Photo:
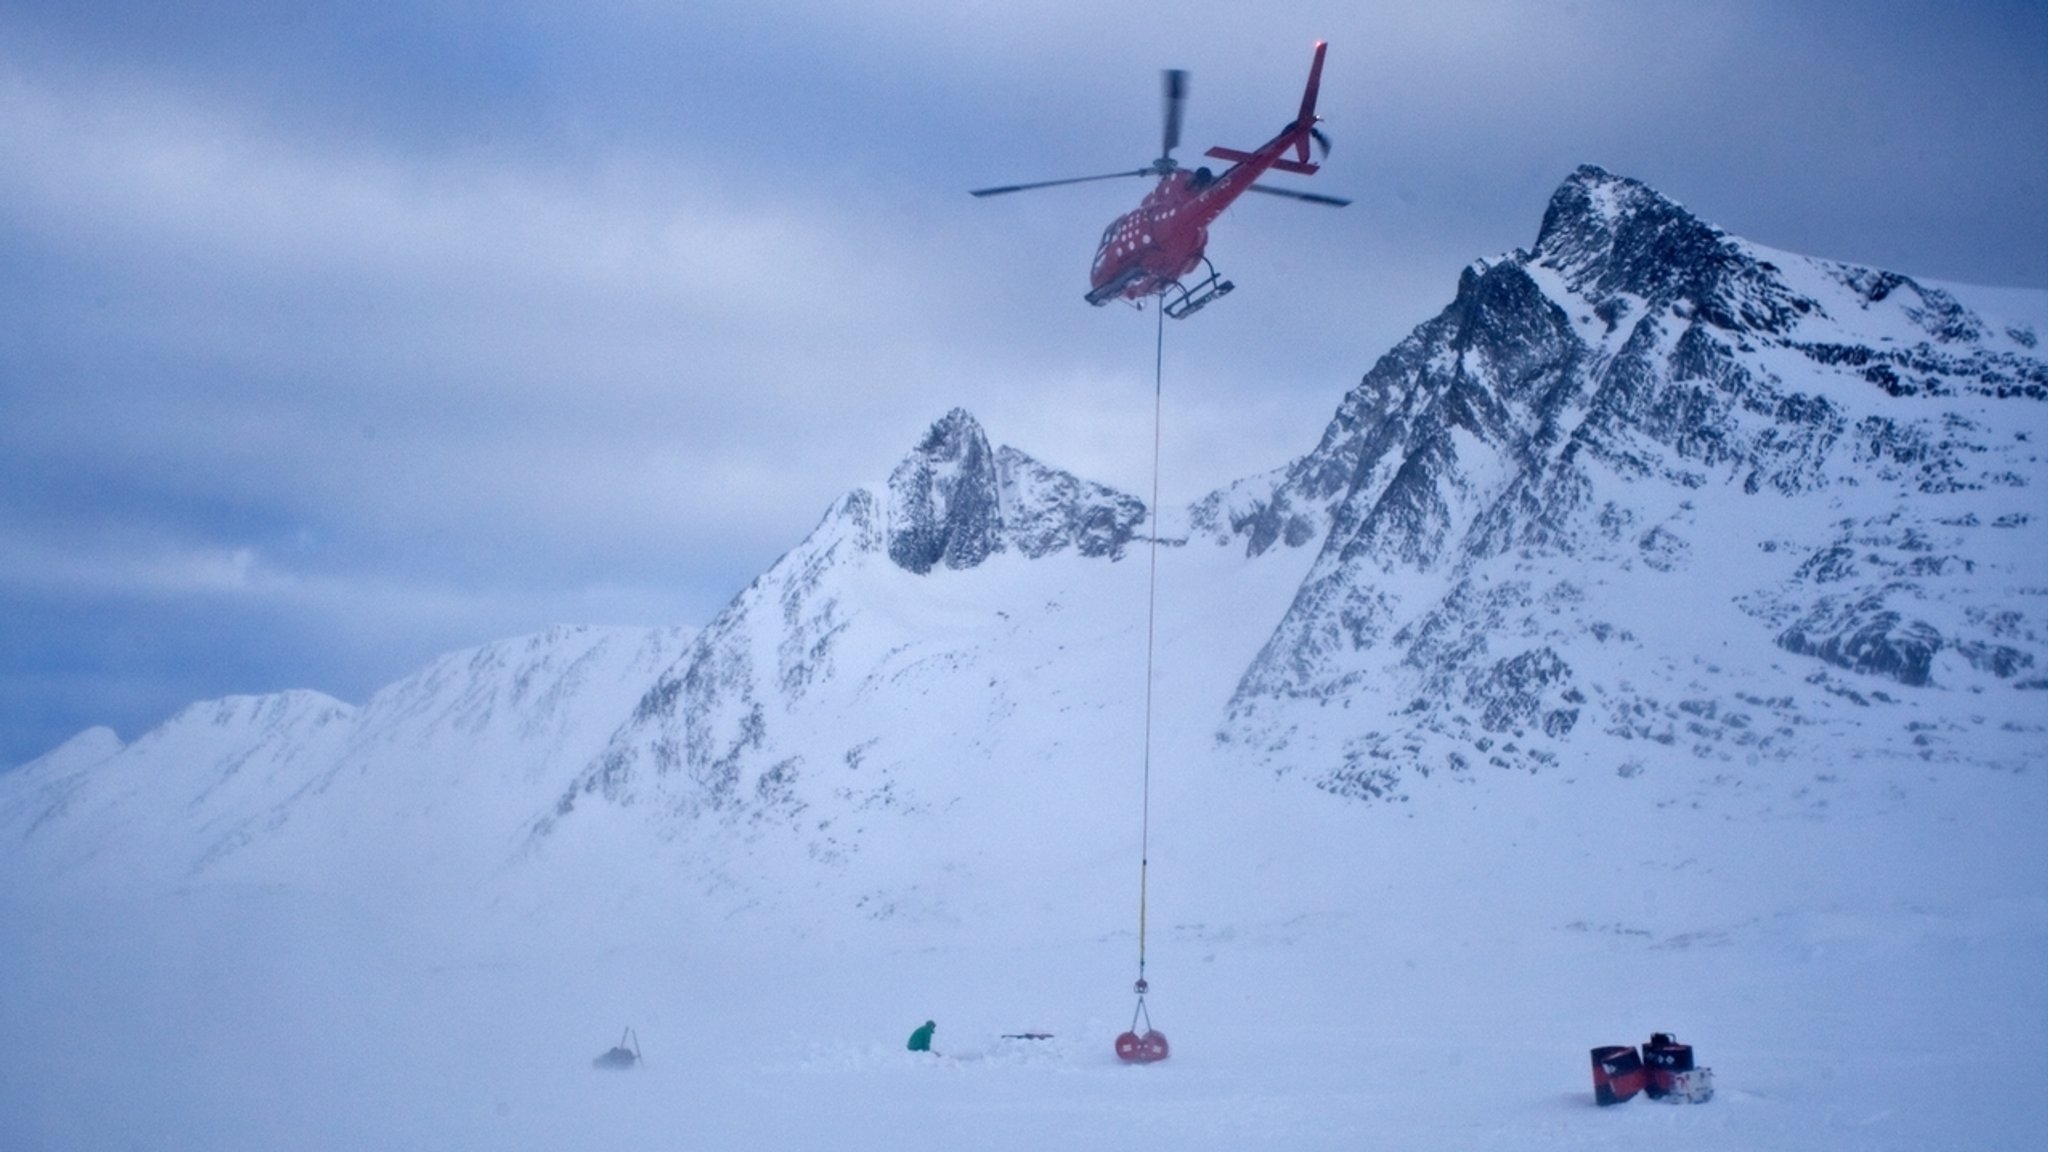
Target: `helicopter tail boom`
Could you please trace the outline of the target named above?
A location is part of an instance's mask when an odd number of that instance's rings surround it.
[[[1209,157],[1239,163],[1255,162],[1261,159],[1259,155],[1218,146],[1208,149],[1204,154]],[[1276,170],[1307,175],[1311,175],[1319,171],[1319,165],[1281,158],[1272,161],[1268,166]]]
[[[1238,164],[1254,163],[1282,171],[1306,175],[1314,174],[1320,167],[1310,159],[1310,144],[1317,136],[1315,107],[1319,91],[1321,74],[1327,43],[1319,40],[1315,45],[1311,69],[1297,117],[1277,136],[1254,153],[1220,146],[1209,148],[1204,155]],[[1288,151],[1295,153],[1292,159],[1285,158]]]

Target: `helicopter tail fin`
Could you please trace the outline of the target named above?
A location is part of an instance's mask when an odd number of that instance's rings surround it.
[[[1266,163],[1274,170],[1307,175],[1316,173],[1319,167],[1310,157],[1311,142],[1317,138],[1315,109],[1327,42],[1317,41],[1311,69],[1297,117],[1255,153],[1219,146],[1209,148],[1204,155],[1238,164],[1260,162],[1262,158],[1271,157]],[[1294,152],[1294,159],[1284,158],[1288,151]]]
[[[1303,164],[1310,163],[1310,149],[1311,133],[1316,122],[1315,110],[1327,43],[1323,41],[1316,41],[1311,69],[1298,115],[1294,123],[1298,135],[1295,143],[1296,161]]]

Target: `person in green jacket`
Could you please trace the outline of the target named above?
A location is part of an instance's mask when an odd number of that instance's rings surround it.
[[[928,1020],[911,1034],[907,1046],[909,1050],[917,1052],[930,1052],[932,1038],[936,1026],[934,1021]]]

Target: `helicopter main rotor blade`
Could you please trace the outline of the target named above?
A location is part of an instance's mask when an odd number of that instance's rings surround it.
[[[1105,174],[994,187],[972,190],[970,194],[977,197],[982,197],[1055,186],[1102,180],[1153,175],[1155,170],[1149,167],[1132,171],[1123,171]]]
[[[1248,190],[1265,194],[1289,198],[1311,203],[1340,207],[1349,205],[1351,200],[1313,193],[1304,192],[1255,183],[1249,186]]]
[[[1189,74],[1186,70],[1171,69],[1162,71],[1163,119],[1161,162],[1169,162],[1171,153],[1180,143],[1184,104],[1188,94]]]

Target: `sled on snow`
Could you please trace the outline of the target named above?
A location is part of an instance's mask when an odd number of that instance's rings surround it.
[[[623,1033],[619,1044],[594,1058],[593,1066],[600,1069],[625,1070],[636,1067],[642,1060],[637,1041],[637,1034],[629,1026]]]

